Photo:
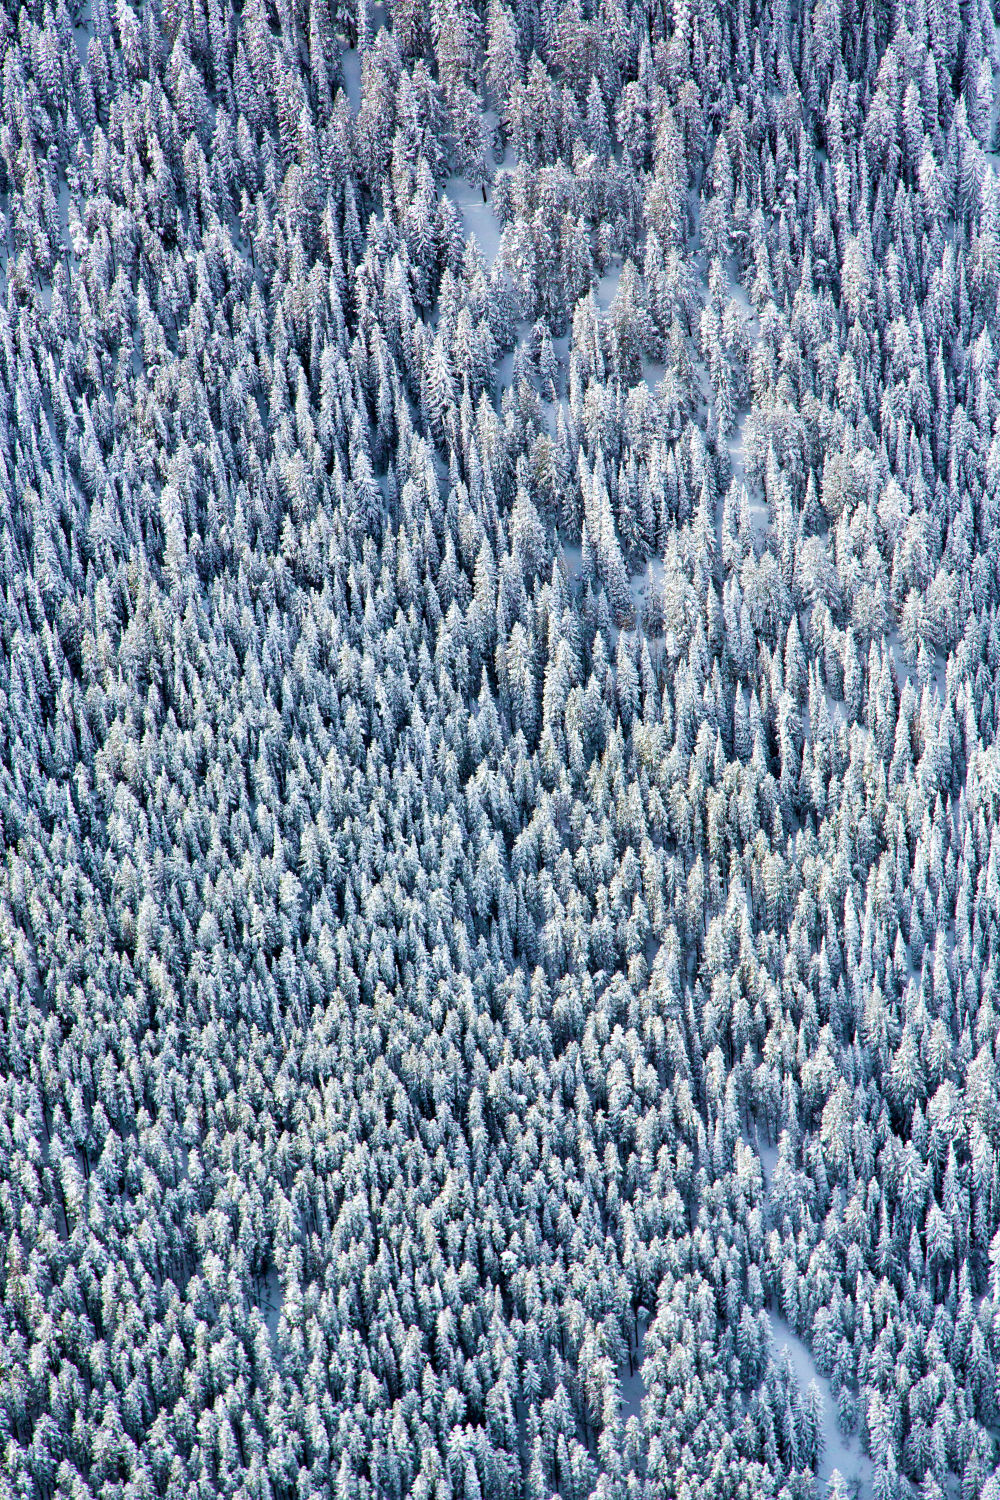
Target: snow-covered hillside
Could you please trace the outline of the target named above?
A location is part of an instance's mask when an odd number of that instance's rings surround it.
[[[1000,1500],[999,811],[1000,208],[996,30],[989,0],[641,3],[637,0],[23,0],[0,20],[0,1500],[847,1500]]]

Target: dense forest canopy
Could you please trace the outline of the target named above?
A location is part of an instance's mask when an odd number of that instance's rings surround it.
[[[19,0],[0,19],[0,1500],[810,1500],[846,1500],[855,1476],[868,1500],[1000,1500],[1000,830],[1000,516],[1000,200],[996,29],[990,0],[488,0],[87,0]]]

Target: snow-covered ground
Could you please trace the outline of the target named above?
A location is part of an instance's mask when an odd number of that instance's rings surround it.
[[[623,1425],[633,1416],[641,1421],[641,1403],[647,1393],[642,1374],[643,1350],[645,1336],[650,1320],[648,1310],[641,1308],[638,1317],[638,1354],[633,1358],[631,1374],[628,1359],[624,1364],[621,1371],[621,1413]]]
[[[467,236],[474,236],[487,267],[492,267],[499,250],[502,228],[494,212],[491,193],[487,187],[487,201],[484,203],[482,190],[469,184],[463,177],[452,177],[446,181],[444,190],[449,199],[459,209]]]
[[[751,305],[748,297],[735,272],[735,265],[730,261],[725,265],[728,295],[743,311],[750,340],[750,353],[759,340],[760,332],[759,321]],[[749,406],[738,409],[734,427],[726,441],[733,477],[737,483],[745,483],[745,425],[750,410]],[[768,525],[768,507],[763,493],[747,486],[747,501],[751,525],[756,536],[761,539],[766,533]]]
[[[344,90],[353,112],[357,113],[360,107],[361,95],[361,58],[356,49],[344,49],[341,55],[341,62]]]
[[[264,1292],[261,1302],[261,1312],[267,1326],[276,1358],[278,1357],[277,1329],[282,1307],[283,1297],[280,1280],[276,1268],[271,1266],[267,1273]]]
[[[363,56],[358,48],[341,47],[340,52],[343,86],[352,110],[356,114],[360,108],[361,94],[361,79]],[[374,37],[378,30],[386,25],[386,6],[381,4],[369,6],[368,25],[368,34],[370,39]]]
[[[496,365],[496,386],[500,396],[511,385],[513,377],[513,368],[514,352],[510,350]]]
[[[630,589],[638,621],[644,613],[646,601],[654,591],[662,589],[664,574],[664,563],[661,557],[651,557],[642,571],[630,576]]]
[[[862,1453],[856,1438],[845,1438],[838,1425],[835,1404],[828,1380],[820,1374],[808,1347],[779,1315],[769,1311],[768,1316],[777,1359],[787,1358],[803,1393],[811,1383],[815,1383],[822,1397],[822,1456],[817,1472],[820,1483],[819,1495],[824,1495],[834,1470],[838,1470],[847,1483],[848,1493],[857,1495],[862,1500],[871,1496],[873,1467],[870,1459]]]
[[[597,280],[594,286],[594,292],[595,300],[600,311],[605,314],[609,309],[618,289],[622,267],[620,257],[615,257],[604,275]]]
[[[897,682],[900,690],[907,681],[911,683],[918,696],[922,689],[922,683],[916,667],[912,667],[908,664],[904,655],[898,628],[893,628],[886,633],[886,640],[891,654]],[[935,652],[930,662],[930,679],[932,690],[936,688],[941,704],[945,702],[947,697],[946,682],[946,660],[940,653]]]
[[[775,1355],[778,1361],[787,1358],[803,1395],[810,1385],[815,1383],[822,1400],[821,1440],[822,1452],[817,1472],[820,1496],[825,1496],[833,1471],[837,1470],[847,1483],[848,1493],[864,1500],[871,1496],[873,1468],[870,1458],[863,1454],[856,1437],[846,1438],[839,1427],[835,1402],[828,1379],[819,1372],[810,1349],[780,1314],[769,1309],[767,1313]],[[754,1145],[760,1159],[764,1178],[765,1197],[769,1194],[780,1147],[755,1141]]]
[[[761,1163],[764,1180],[765,1194],[769,1191],[771,1181],[778,1162],[779,1148],[777,1144],[773,1145],[757,1140],[754,1145]]]
[[[84,0],[77,19],[74,25],[73,34],[81,64],[85,63],[92,27],[92,0]]]
[[[569,544],[562,542],[562,553],[568,579],[574,583],[580,578],[582,570],[582,548],[580,544]]]
[[[486,184],[485,193],[481,187],[472,185],[464,177],[454,176],[446,180],[443,191],[460,212],[467,237],[473,235],[487,267],[492,267],[499,253],[502,226],[494,213],[492,184]],[[503,159],[495,170],[513,169],[517,161],[512,147],[508,144]],[[497,128],[498,118],[493,110],[485,110],[484,120],[489,130]]]
[[[870,1458],[863,1454],[856,1438],[845,1438],[838,1425],[835,1401],[828,1381],[818,1370],[809,1348],[780,1315],[769,1311],[768,1315],[775,1356],[779,1363],[786,1358],[804,1396],[810,1384],[815,1383],[821,1398],[822,1416],[820,1429],[822,1452],[817,1471],[818,1495],[825,1496],[834,1471],[838,1471],[846,1483],[847,1493],[861,1500],[871,1500],[873,1468]],[[633,1416],[642,1422],[641,1405],[646,1393],[642,1372],[643,1346],[650,1316],[643,1308],[639,1315],[639,1351],[630,1371],[628,1360],[624,1362],[620,1372],[621,1390],[621,1417],[623,1425]],[[765,1145],[760,1152],[766,1183],[770,1181],[777,1161],[778,1147]]]

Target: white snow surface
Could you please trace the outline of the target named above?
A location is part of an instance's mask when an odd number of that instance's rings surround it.
[[[598,279],[594,286],[594,292],[595,300],[600,311],[606,313],[609,309],[617,292],[620,280],[622,266],[620,257],[615,257],[605,274]]]
[[[343,86],[352,110],[356,114],[360,108],[361,96],[361,58],[356,49],[344,49],[341,53],[341,63],[343,79]]]
[[[651,1317],[645,1308],[640,1308],[638,1318],[638,1355],[633,1357],[631,1375],[627,1359],[623,1365],[621,1373],[621,1417],[624,1425],[633,1415],[641,1422],[641,1403],[647,1393],[642,1373],[644,1339]]]
[[[487,192],[488,201],[484,203],[481,189],[470,185],[463,177],[451,177],[446,181],[444,189],[447,196],[460,212],[467,237],[474,236],[487,267],[492,267],[499,251],[502,228],[494,212],[489,186]]]
[[[637,619],[641,618],[644,613],[645,603],[651,592],[662,589],[664,574],[664,560],[657,556],[652,556],[641,571],[630,576],[630,588]]]
[[[854,1493],[862,1500],[871,1496],[873,1468],[870,1458],[862,1453],[856,1438],[845,1438],[838,1425],[835,1404],[828,1380],[820,1374],[809,1348],[777,1313],[767,1312],[778,1362],[786,1355],[803,1393],[811,1382],[815,1382],[821,1394],[823,1414],[821,1426],[822,1453],[817,1472],[820,1496],[824,1496],[834,1469],[838,1470],[847,1483],[849,1493]]]
[[[858,1496],[858,1500],[871,1500],[873,1467],[869,1457],[862,1453],[856,1437],[845,1438],[838,1425],[835,1403],[828,1380],[819,1373],[810,1349],[778,1313],[767,1312],[777,1363],[787,1359],[803,1395],[812,1381],[816,1383],[822,1399],[821,1441],[822,1452],[817,1471],[817,1494],[824,1497],[834,1470],[838,1471],[846,1482],[849,1494]],[[643,1308],[639,1315],[639,1355],[633,1361],[631,1375],[627,1359],[620,1370],[621,1396],[621,1418],[623,1425],[633,1416],[642,1421],[641,1404],[647,1392],[642,1373],[643,1345],[649,1322],[649,1313]],[[766,1182],[770,1181],[777,1159],[778,1147],[766,1145],[759,1149]]]
[[[908,680],[919,697],[922,690],[922,679],[916,667],[910,667],[905,658],[898,628],[894,627],[886,632],[886,642],[890,649],[898,687],[900,691]],[[936,689],[940,701],[939,708],[947,701],[946,666],[945,658],[936,650],[931,659],[930,683],[932,690]]]
[[[570,544],[563,541],[561,548],[567,575],[570,581],[575,583],[581,575],[582,569],[582,546],[578,544]]]
[[[279,1276],[275,1267],[271,1266],[267,1273],[264,1292],[261,1304],[261,1312],[264,1318],[276,1356],[278,1351],[277,1330],[283,1302],[283,1295]]]
[[[860,1500],[871,1500],[873,1467],[869,1457],[863,1453],[856,1437],[846,1438],[839,1427],[835,1402],[828,1379],[820,1373],[808,1346],[779,1313],[767,1309],[774,1356],[778,1363],[787,1358],[803,1396],[811,1383],[815,1382],[822,1399],[821,1443],[822,1450],[817,1472],[818,1496],[825,1497],[832,1473],[837,1470],[847,1483],[848,1491]],[[757,1139],[752,1143],[760,1159],[764,1181],[765,1199],[769,1195],[779,1152],[779,1146],[764,1143]]]
[[[777,1144],[773,1145],[757,1141],[756,1148],[761,1164],[764,1180],[765,1194],[769,1191],[771,1181],[778,1162],[779,1148]]]
[[[84,0],[78,18],[74,23],[73,34],[81,65],[85,63],[92,27],[92,0]]]

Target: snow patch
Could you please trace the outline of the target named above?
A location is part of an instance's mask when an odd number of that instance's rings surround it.
[[[85,0],[80,7],[78,16],[74,23],[73,34],[81,66],[86,63],[87,50],[92,30],[92,0]]]
[[[499,395],[512,385],[514,351],[510,351],[496,364],[496,388]]]
[[[777,1166],[779,1151],[778,1145],[762,1144],[758,1142],[756,1148],[761,1163],[764,1180],[764,1188],[765,1194],[769,1192],[772,1179]]]
[[[644,1340],[651,1318],[647,1309],[640,1308],[637,1317],[637,1351],[633,1354],[630,1373],[628,1358],[623,1365],[620,1378],[621,1388],[621,1417],[624,1425],[633,1415],[641,1422],[641,1404],[647,1392],[642,1373]]]
[[[854,1493],[862,1500],[871,1496],[873,1468],[870,1458],[863,1454],[856,1438],[845,1438],[837,1422],[836,1406],[828,1380],[819,1373],[810,1349],[778,1314],[767,1312],[777,1359],[787,1358],[803,1393],[810,1383],[815,1382],[822,1399],[821,1441],[823,1450],[816,1473],[821,1485],[820,1494],[824,1493],[834,1470],[838,1470],[847,1483],[849,1493]]]
[[[609,309],[617,292],[620,280],[622,266],[619,258],[616,258],[605,273],[595,283],[593,289],[595,300],[600,311],[606,313]]]
[[[645,616],[647,600],[662,591],[664,575],[664,563],[663,558],[653,555],[642,570],[630,576],[630,591],[634,606],[637,620],[641,620]]]
[[[582,574],[582,546],[578,544],[570,544],[563,542],[561,547],[562,555],[567,577],[570,582],[575,584],[580,578]]]
[[[276,1355],[278,1351],[277,1340],[277,1330],[283,1303],[283,1294],[277,1269],[271,1265],[266,1274],[261,1302],[261,1311],[271,1339],[272,1346]]]
[[[766,1309],[773,1347],[772,1354],[778,1364],[787,1359],[803,1396],[810,1384],[815,1383],[820,1395],[822,1413],[820,1427],[821,1454],[817,1468],[818,1494],[825,1495],[832,1473],[837,1470],[846,1482],[849,1493],[861,1500],[871,1500],[873,1466],[870,1458],[863,1453],[856,1437],[845,1437],[839,1426],[836,1403],[829,1380],[820,1373],[810,1348],[779,1313]],[[757,1152],[763,1171],[765,1200],[769,1195],[779,1155],[779,1146],[761,1143],[758,1136],[752,1143]]]
[[[341,63],[343,82],[343,87],[353,112],[357,114],[360,108],[361,98],[361,76],[362,60],[357,49],[344,49],[341,53]]]
[[[482,188],[471,186],[463,177],[452,177],[446,180],[444,190],[448,197],[460,212],[467,239],[474,236],[486,266],[492,267],[499,251],[502,227],[494,212],[489,187],[485,188],[488,201],[484,201]]]

